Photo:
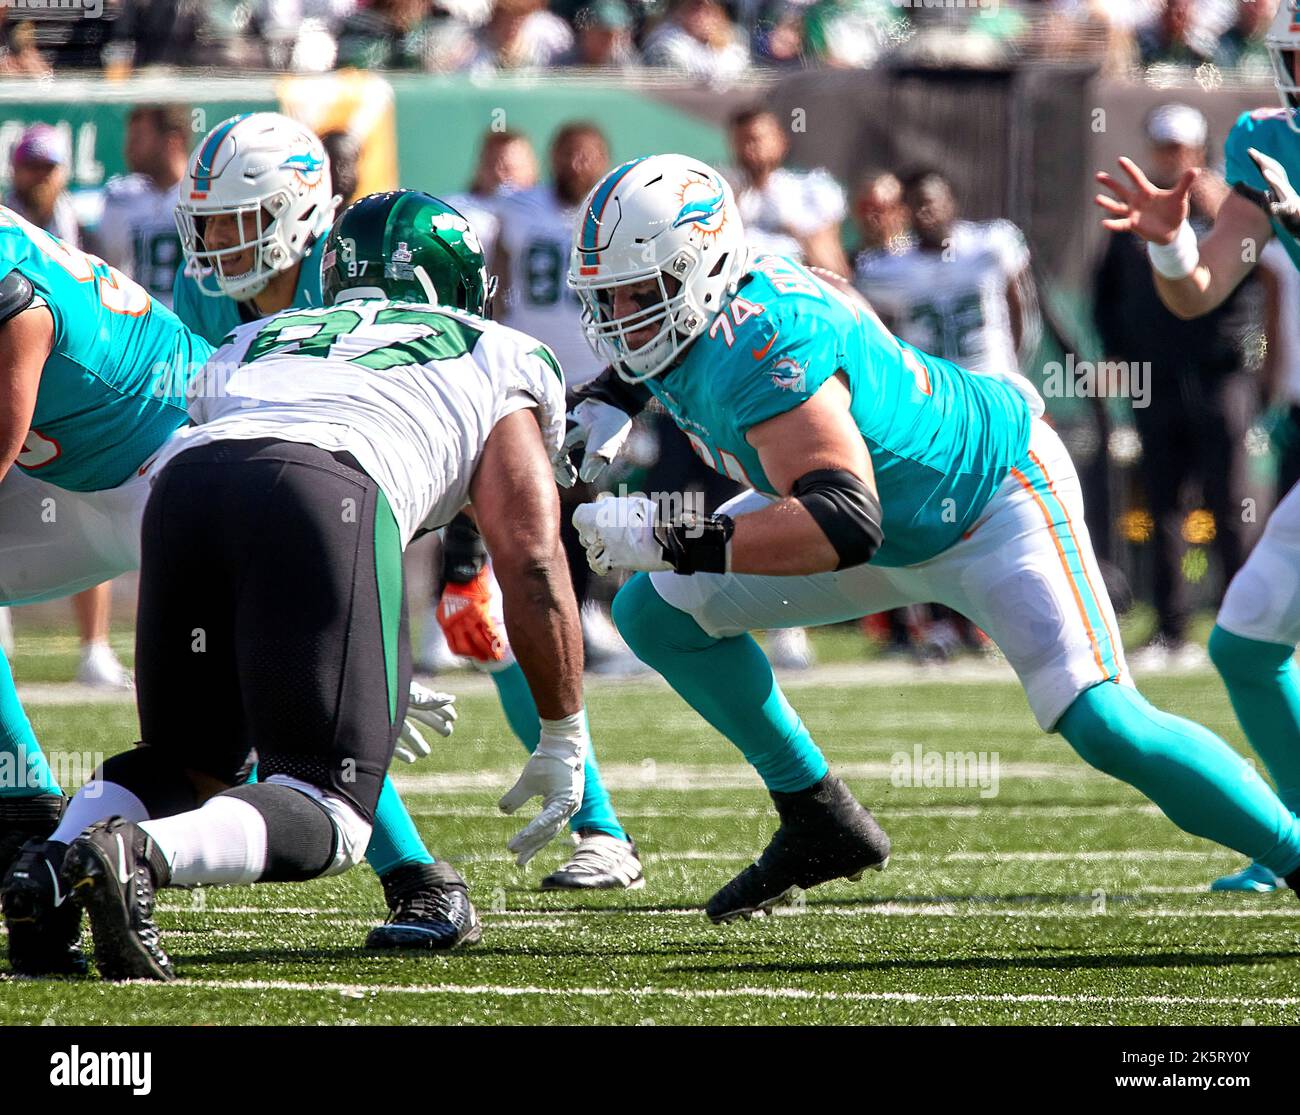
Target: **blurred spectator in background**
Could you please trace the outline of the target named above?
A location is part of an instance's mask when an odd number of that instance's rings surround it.
[[[210,5],[192,0],[125,0],[112,29],[113,42],[120,47],[129,47],[128,63],[136,69],[153,65],[174,65],[211,64],[220,60],[209,53],[215,37],[209,29]]]
[[[803,50],[808,61],[832,67],[866,68],[873,64],[892,47],[907,40],[912,32],[911,24],[901,6],[893,0],[816,0],[806,8],[803,23]]]
[[[337,66],[373,69],[452,71],[464,68],[474,56],[475,44],[469,28],[432,0],[372,0],[368,6],[355,11],[343,21],[337,32]]]
[[[489,19],[476,33],[476,49],[466,68],[478,72],[524,69],[553,66],[574,47],[573,31],[564,20],[548,11],[544,0],[494,0]]]
[[[980,374],[1019,377],[1023,353],[1037,342],[1036,305],[1027,244],[1019,228],[1005,220],[976,222],[962,220],[950,181],[939,171],[928,168],[911,172],[902,180],[903,200],[915,242],[900,253],[879,252],[859,265],[855,282],[892,330],[906,342]]]
[[[1197,18],[1197,0],[1165,0],[1163,7],[1154,20],[1138,31],[1136,42],[1140,62],[1147,66],[1160,63],[1197,66],[1212,59],[1215,41],[1205,22]]]
[[[1270,25],[1276,13],[1279,0],[1237,0],[1236,21],[1219,37],[1213,60],[1217,66],[1258,69],[1262,75],[1269,72],[1270,64],[1265,39]]]
[[[46,58],[37,47],[35,28],[31,21],[23,21],[11,26],[5,25],[5,45],[0,54],[0,76],[26,76],[39,78],[52,76],[53,70]]]
[[[639,57],[632,39],[634,20],[625,0],[595,0],[577,11],[574,18],[576,41],[570,52],[561,60],[564,65],[592,67],[629,67],[639,64]]]
[[[740,76],[749,68],[750,58],[747,37],[729,18],[724,7],[715,0],[669,0],[668,17],[647,38],[643,46],[646,64],[678,70],[688,76],[709,84],[724,84]]]
[[[530,190],[537,185],[538,169],[536,156],[528,138],[519,131],[488,131],[484,136],[479,151],[475,172],[467,192],[449,195],[445,200],[456,208],[466,217],[480,242],[484,256],[492,264],[495,260],[500,221],[497,210],[502,196],[516,190]]]
[[[750,44],[754,61],[763,65],[784,67],[801,66],[805,63],[804,38],[804,16],[807,5],[794,0],[773,0],[758,11],[759,15],[753,24]]]
[[[752,108],[735,113],[730,124],[730,140],[735,167],[728,172],[750,247],[794,257],[802,262],[847,276],[850,270],[839,237],[846,206],[843,190],[826,170],[796,171],[784,167],[790,142],[779,118],[768,109]]]
[[[176,271],[182,262],[180,242],[174,216],[180,182],[185,173],[192,137],[190,107],[180,104],[148,104],[135,106],[128,117],[125,157],[128,174],[111,179],[105,186],[103,210],[95,240],[96,250],[108,262],[145,287],[151,296],[170,308]]]
[[[12,174],[11,186],[4,196],[3,204],[34,224],[76,247],[80,247],[80,235],[74,206],[66,188],[70,161],[67,143],[62,132],[48,124],[36,123],[24,132],[11,156]]]
[[[334,192],[342,198],[338,213],[357,199],[358,183],[358,164],[361,153],[360,141],[351,133],[340,128],[322,134],[320,138],[328,157]]]
[[[856,275],[877,253],[900,254],[912,246],[909,217],[903,198],[902,184],[894,172],[874,170],[866,172],[860,179],[852,200],[852,214],[859,238],[858,251],[854,266]]]
[[[1133,414],[1142,447],[1140,471],[1153,524],[1154,594],[1159,626],[1153,639],[1128,657],[1137,670],[1200,664],[1205,651],[1187,640],[1190,605],[1182,572],[1186,494],[1193,481],[1214,520],[1197,541],[1212,533],[1224,585],[1236,574],[1244,556],[1243,499],[1248,495],[1246,438],[1258,409],[1255,373],[1258,367],[1263,316],[1261,279],[1254,272],[1214,311],[1188,322],[1175,317],[1158,298],[1144,242],[1132,233],[1111,234],[1094,279],[1094,316],[1106,359],[1148,369],[1148,405],[1134,405]],[[1145,124],[1149,145],[1145,168],[1156,187],[1171,188],[1188,168],[1207,166],[1208,125],[1203,115],[1191,106],[1166,103],[1149,114]],[[1221,178],[1203,169],[1190,195],[1190,222],[1199,235],[1208,230],[1228,189]]]

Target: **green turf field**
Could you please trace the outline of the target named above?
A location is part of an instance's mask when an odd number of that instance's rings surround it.
[[[503,845],[519,822],[498,816],[494,804],[523,757],[481,681],[466,682],[457,734],[418,767],[399,767],[399,784],[431,846],[467,875],[486,927],[481,945],[453,956],[365,954],[359,944],[384,909],[378,884],[366,868],[313,884],[166,892],[160,922],[182,980],[171,986],[0,980],[0,1023],[830,1023],[1294,1023],[1300,1020],[1300,906],[1290,893],[1246,897],[1203,894],[1203,884],[1239,859],[1177,831],[1129,789],[1083,767],[1060,739],[1037,732],[1017,687],[1001,681],[904,680],[907,673],[842,665],[792,684],[791,697],[859,796],[877,810],[895,841],[895,858],[886,874],[816,889],[802,903],[770,918],[714,928],[699,911],[707,897],[759,851],[775,826],[769,801],[747,765],[670,693],[651,683],[593,685],[589,701],[600,754],[617,805],[645,855],[649,885],[639,892],[578,898],[535,893],[530,886],[557,862],[561,849],[544,853],[525,876],[507,858]],[[38,734],[55,748],[108,752],[134,738],[134,709],[123,702],[31,705]],[[892,785],[892,756],[923,750],[997,752],[997,788]],[[1143,688],[1161,706],[1196,717],[1241,744],[1218,679],[1207,674],[1150,681]]]

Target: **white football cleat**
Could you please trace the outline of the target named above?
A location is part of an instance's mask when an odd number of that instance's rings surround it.
[[[643,870],[635,844],[631,839],[624,840],[597,830],[580,830],[575,835],[576,847],[568,862],[542,880],[539,888],[544,891],[559,890],[640,889],[645,885]]]
[[[771,630],[768,636],[768,655],[773,667],[782,669],[799,670],[809,669],[815,662],[815,655],[805,629],[800,627]]]
[[[92,643],[84,646],[75,679],[78,684],[100,689],[128,690],[135,687],[131,672],[125,668],[107,643]]]

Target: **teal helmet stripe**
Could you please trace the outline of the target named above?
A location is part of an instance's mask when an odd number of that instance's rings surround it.
[[[196,191],[207,191],[210,187],[213,160],[223,140],[236,124],[253,114],[243,113],[229,119],[212,132],[205,141],[197,159],[195,169],[195,180],[193,188]]]
[[[618,185],[631,169],[647,157],[643,156],[631,160],[612,170],[598,188],[584,217],[582,232],[578,247],[582,255],[582,266],[596,267],[599,262],[599,251],[598,244],[599,226],[610,197]]]

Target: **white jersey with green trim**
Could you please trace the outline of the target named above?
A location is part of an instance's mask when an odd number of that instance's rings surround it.
[[[289,310],[233,330],[193,382],[188,410],[196,425],[179,432],[165,446],[158,467],[189,447],[221,440],[272,438],[350,452],[385,492],[407,544],[418,529],[444,526],[468,502],[471,481],[486,440],[497,422],[514,411],[535,407],[548,454],[558,455],[565,426],[563,377],[553,354],[531,336],[468,313],[428,305],[359,299],[321,308]]]

